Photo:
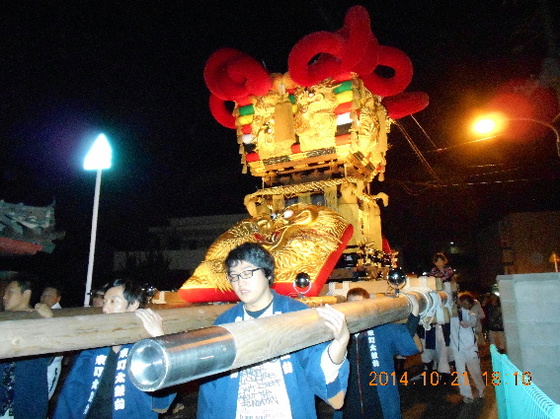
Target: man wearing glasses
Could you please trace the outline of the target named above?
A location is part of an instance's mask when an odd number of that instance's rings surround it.
[[[349,335],[344,315],[330,306],[317,308],[318,313],[325,319],[325,323],[333,332],[335,340],[317,345],[271,360],[222,375],[204,383],[200,387],[197,412],[198,418],[250,418],[265,417],[270,419],[307,418],[316,418],[314,395],[318,396],[336,408],[341,408],[347,384],[349,369],[346,353]],[[307,309],[305,304],[278,294],[269,288],[274,280],[274,261],[272,255],[259,244],[245,243],[230,251],[225,262],[227,277],[241,302],[218,317],[214,324],[221,324],[242,321],[295,311]]]

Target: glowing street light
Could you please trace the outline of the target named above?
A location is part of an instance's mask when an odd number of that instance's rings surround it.
[[[475,133],[481,135],[497,134],[505,130],[509,122],[514,121],[526,121],[539,124],[548,128],[554,132],[556,139],[556,146],[558,155],[560,158],[560,135],[557,129],[552,125],[543,121],[531,118],[509,118],[503,114],[496,112],[485,116],[478,119],[473,123],[472,128]],[[494,137],[487,137],[481,140],[492,138]]]
[[[84,302],[84,306],[88,308],[90,301],[90,296],[92,281],[93,268],[95,249],[97,225],[99,201],[101,178],[102,170],[111,168],[112,158],[112,149],[105,135],[100,133],[85,158],[83,166],[85,170],[97,170],[93,211],[90,247],[86,286]]]
[[[492,115],[487,115],[482,118],[476,120],[473,124],[472,128],[475,133],[482,135],[486,135],[502,131],[505,129],[506,123],[506,119],[498,114],[490,114]]]

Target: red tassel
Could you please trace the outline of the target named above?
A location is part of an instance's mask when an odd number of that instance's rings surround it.
[[[269,74],[263,66],[257,61],[246,54],[231,48],[223,48],[212,54],[206,63],[204,70],[204,78],[207,85],[211,92],[222,100],[235,100],[253,95],[262,95],[267,93],[270,89],[272,85]]]
[[[429,103],[429,98],[427,94],[423,92],[406,92],[395,96],[387,97],[382,100],[382,104],[387,110],[388,115],[390,118],[395,120],[415,113],[420,111],[427,107]]]
[[[406,54],[397,48],[386,46],[379,46],[379,58],[378,65],[382,65],[394,69],[394,76],[390,78],[385,78],[378,75],[373,72],[368,75],[361,76],[365,86],[373,93],[383,97],[395,95],[402,92],[411,83],[413,72],[412,62]]]
[[[235,117],[231,114],[225,105],[226,101],[219,98],[215,95],[211,93],[209,101],[209,107],[212,114],[215,119],[222,125],[227,128],[236,129]]]
[[[288,60],[288,68],[291,78],[297,83],[302,86],[310,86],[316,84],[325,79],[334,75],[341,73],[341,61],[335,57],[340,56],[344,46],[344,38],[331,32],[322,31],[310,34],[301,39],[291,50]],[[321,53],[321,58],[314,63],[309,64],[309,60]]]

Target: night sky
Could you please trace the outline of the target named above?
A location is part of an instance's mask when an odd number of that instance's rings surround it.
[[[222,47],[234,47],[263,62],[271,72],[287,72],[287,57],[294,44],[305,35],[319,30],[336,31],[341,27],[346,10],[356,2],[336,0],[296,1],[158,1],[142,2],[66,1],[0,3],[0,199],[32,205],[46,205],[56,199],[57,225],[68,234],[57,250],[68,255],[65,275],[73,270],[68,265],[87,265],[95,173],[82,170],[83,157],[99,131],[106,134],[114,149],[114,168],[103,172],[98,235],[101,250],[130,250],[144,247],[148,226],[165,224],[169,217],[244,212],[243,197],[260,187],[260,179],[242,174],[234,131],[222,127],[212,118],[207,105],[208,95],[202,76],[204,64],[211,53]],[[430,95],[430,106],[413,118],[407,117],[400,121],[440,179],[457,186],[425,187],[435,180],[396,127],[391,131],[386,182],[372,184],[372,192],[384,191],[390,195],[390,205],[383,209],[384,232],[391,242],[412,254],[431,253],[444,241],[457,240],[508,211],[559,209],[558,188],[559,163],[550,131],[529,144],[513,143],[454,147],[471,139],[464,128],[472,109],[483,105],[501,83],[514,78],[538,77],[547,49],[542,16],[535,1],[377,1],[360,2],[370,11],[372,29],[381,44],[397,47],[409,55],[416,71],[408,91],[424,91]],[[434,148],[452,147],[438,154]]]

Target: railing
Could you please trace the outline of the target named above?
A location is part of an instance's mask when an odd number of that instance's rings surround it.
[[[555,403],[532,382],[532,377],[530,373],[520,371],[509,359],[506,355],[500,354],[494,345],[490,345],[492,364],[494,373],[492,379],[495,380],[494,385],[499,419],[560,419],[560,405]]]

